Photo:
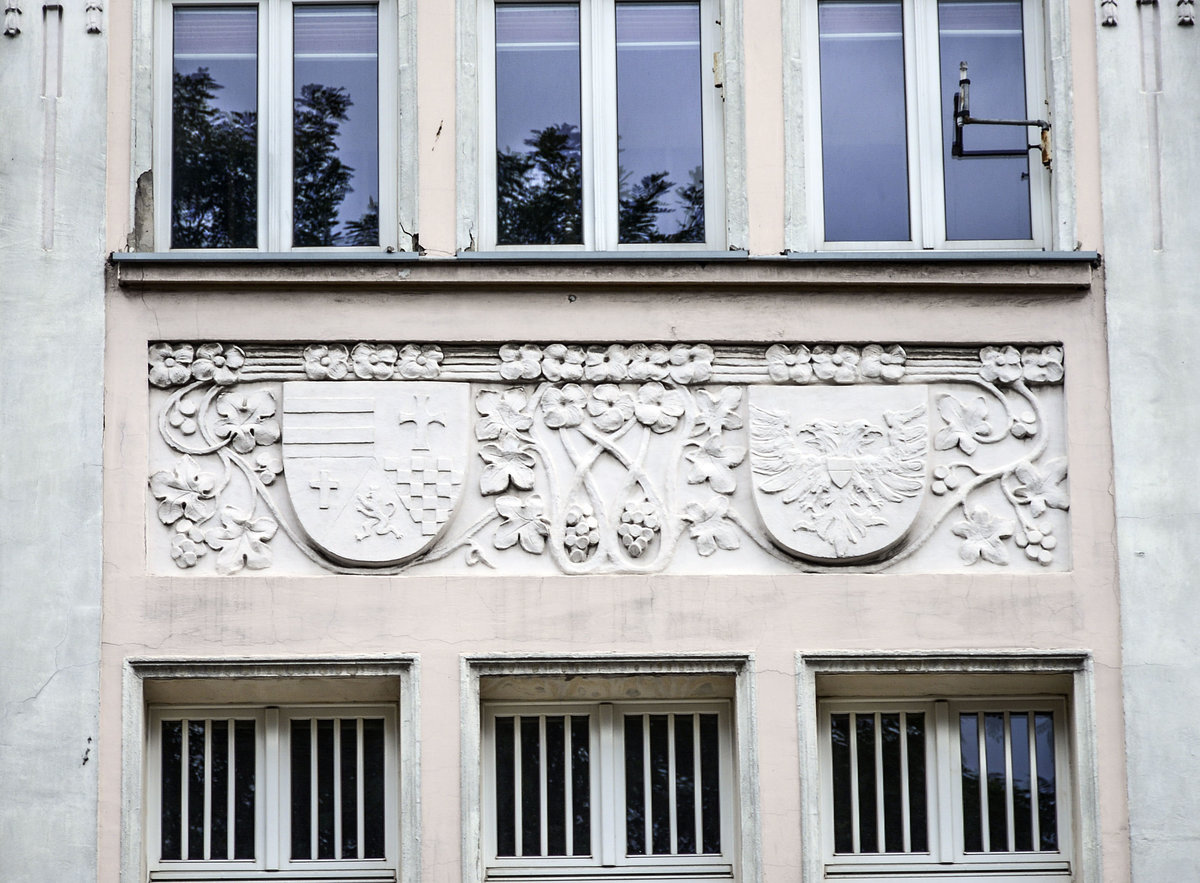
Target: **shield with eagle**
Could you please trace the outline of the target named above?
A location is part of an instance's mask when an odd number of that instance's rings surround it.
[[[750,389],[750,456],[755,504],[772,541],[791,554],[825,564],[851,563],[883,555],[901,543],[917,518],[928,481],[928,387],[923,385],[866,386],[754,387]]]
[[[426,551],[444,531],[460,498],[470,430],[469,387],[465,384],[440,382],[326,382],[298,381],[283,383],[283,456],[288,494],[301,527],[313,545],[333,559],[355,566],[384,566],[400,564]]]

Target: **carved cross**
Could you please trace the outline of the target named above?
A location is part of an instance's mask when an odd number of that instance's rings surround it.
[[[410,423],[416,426],[416,435],[412,450],[425,451],[430,450],[428,439],[428,430],[430,425],[434,424],[445,427],[444,412],[431,413],[428,408],[429,395],[413,395],[414,407],[412,412],[400,412],[398,416],[398,425],[403,426]]]
[[[318,478],[310,483],[310,487],[319,491],[319,502],[318,504],[320,509],[328,509],[330,505],[330,492],[338,489],[340,485],[333,479],[329,471],[323,469],[318,472]]]

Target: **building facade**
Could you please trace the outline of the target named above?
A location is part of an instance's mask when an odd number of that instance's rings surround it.
[[[73,866],[101,880],[711,880],[1130,880],[1122,646],[1110,435],[1096,11],[1076,0],[855,2],[390,0],[353,2],[137,0],[102,12],[108,50],[105,116],[104,279],[73,280],[103,320],[103,567],[102,616],[88,618],[100,664],[96,749],[96,851]]]

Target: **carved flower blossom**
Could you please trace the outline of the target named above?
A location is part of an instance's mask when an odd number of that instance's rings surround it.
[[[192,365],[192,374],[195,379],[203,381],[211,380],[218,385],[231,385],[239,379],[239,371],[245,361],[245,354],[239,347],[233,346],[224,347],[218,343],[206,343],[197,347]]]
[[[626,380],[628,376],[629,356],[625,347],[614,343],[606,348],[597,346],[588,348],[584,368],[584,375],[589,381],[598,382]]]
[[[694,446],[685,456],[692,464],[688,472],[687,479],[690,484],[698,484],[708,481],[713,490],[723,494],[733,493],[736,488],[736,479],[732,470],[745,459],[745,449],[740,446],[723,446],[719,436],[709,436],[702,445]]]
[[[194,356],[193,347],[189,344],[174,346],[168,343],[157,343],[148,348],[149,381],[152,385],[162,388],[183,384],[191,378],[191,366]]]
[[[706,433],[712,436],[719,436],[725,429],[740,429],[743,424],[742,419],[738,412],[742,396],[741,388],[727,385],[718,395],[707,389],[698,389],[696,399],[698,413],[691,432],[693,437]]]
[[[216,565],[217,572],[224,575],[234,574],[245,568],[253,570],[264,569],[271,564],[272,554],[265,544],[275,535],[278,525],[273,519],[266,517],[254,519],[251,514],[227,505],[221,512],[222,528],[215,528],[206,532],[205,541],[210,547],[219,552]]]
[[[691,523],[688,535],[696,541],[698,553],[705,557],[711,556],[717,549],[734,550],[740,548],[740,538],[726,518],[729,506],[729,500],[726,496],[715,495],[704,505],[694,502],[687,504],[682,515],[683,519]]]
[[[213,514],[213,499],[215,495],[216,478],[213,474],[201,471],[196,462],[189,455],[184,455],[171,471],[160,471],[150,477],[150,486],[153,496],[160,501],[157,514],[161,522],[168,525],[178,522],[182,517],[194,522],[204,521]]]
[[[965,404],[952,395],[943,395],[938,398],[938,410],[947,425],[936,433],[933,446],[938,450],[949,450],[958,447],[967,455],[973,454],[978,448],[978,441],[989,438],[993,432],[993,427],[987,422],[988,408],[985,399],[981,396],[975,397],[969,404]]]
[[[218,438],[229,438],[231,447],[237,452],[243,454],[251,453],[257,445],[270,445],[278,441],[281,433],[279,423],[273,419],[277,409],[271,392],[262,390],[248,394],[237,392],[225,393],[217,399],[216,410],[220,418],[214,425],[214,432]]]
[[[486,464],[481,474],[480,481],[481,492],[486,495],[504,492],[510,484],[520,489],[531,490],[534,482],[533,468],[535,461],[527,446],[514,435],[506,434],[496,443],[489,443],[480,448],[479,455]]]
[[[542,373],[546,380],[553,382],[564,381],[577,381],[583,379],[584,373],[584,363],[586,356],[584,350],[579,347],[571,347],[561,344],[551,344],[544,348],[541,366]]]
[[[886,382],[897,382],[904,376],[906,356],[904,349],[898,345],[893,345],[886,347],[876,344],[869,344],[863,348],[860,363],[860,373],[864,378],[882,380]]]
[[[438,345],[419,346],[414,344],[407,344],[400,349],[397,373],[405,379],[432,379],[438,377],[443,353]]]
[[[682,393],[678,390],[667,390],[656,380],[643,385],[638,389],[634,412],[639,422],[650,427],[656,433],[664,433],[674,429],[685,410],[685,401]]]
[[[1019,501],[1030,504],[1031,513],[1035,517],[1041,516],[1048,507],[1063,510],[1069,509],[1069,496],[1067,490],[1060,486],[1067,475],[1067,458],[1056,458],[1045,463],[1043,470],[1029,462],[1024,462],[1015,467],[1014,473],[1016,478],[1020,483],[1013,491],[1013,496]]]
[[[503,344],[498,351],[501,361],[499,368],[500,375],[503,379],[512,381],[525,379],[530,380],[538,378],[541,373],[541,362],[542,352],[539,346],[528,344],[518,347],[512,344]]]
[[[768,368],[768,375],[775,382],[809,383],[814,376],[810,349],[802,344],[790,349],[784,344],[775,344],[767,349],[765,356]]]
[[[685,344],[676,344],[670,348],[670,365],[669,370],[671,378],[678,383],[687,384],[705,382],[711,377],[714,353],[711,347],[706,344],[689,345]]]
[[[1060,380],[1064,377],[1063,360],[1063,349],[1058,346],[1047,346],[1045,347],[1027,347],[1022,350],[1021,358],[1024,378],[1028,381],[1036,383],[1052,383]]]
[[[980,351],[981,362],[980,375],[984,380],[991,382],[1011,383],[1020,379],[1022,375],[1021,353],[1014,346],[1006,346],[1002,348],[987,346]]]
[[[846,345],[840,345],[835,348],[830,345],[814,346],[811,352],[814,374],[818,379],[844,384],[853,383],[857,377],[860,355],[856,348]]]
[[[318,380],[332,379],[339,380],[347,376],[349,372],[349,353],[346,347],[340,344],[331,346],[319,344],[307,346],[303,353],[305,373],[309,379]]]
[[[533,554],[540,554],[545,549],[545,539],[549,531],[549,525],[544,515],[544,502],[538,494],[531,494],[523,500],[513,495],[500,496],[496,501],[496,509],[503,519],[495,534],[493,542],[497,549],[507,549],[519,543],[524,550]]]
[[[523,412],[528,400],[524,390],[517,388],[501,390],[483,390],[476,397],[476,409],[481,416],[476,425],[476,437],[480,440],[490,440],[526,431],[532,426],[533,420]]]
[[[952,528],[952,532],[964,540],[959,549],[959,557],[966,565],[974,564],[981,558],[995,564],[1006,565],[1009,561],[1009,555],[1002,540],[1013,535],[1014,525],[1011,520],[996,517],[983,507],[976,507],[969,509],[963,508],[966,520],[959,522]]]
[[[392,377],[395,370],[395,365],[398,355],[396,348],[388,344],[377,346],[366,343],[360,343],[355,345],[351,354],[354,372],[357,377],[364,379],[386,380]]]
[[[560,387],[549,387],[543,393],[540,404],[545,424],[554,430],[579,426],[583,420],[583,411],[588,395],[579,385],[571,383]]]
[[[620,428],[634,415],[635,405],[633,397],[613,384],[602,384],[594,389],[587,405],[588,413],[592,415],[595,425],[604,432],[612,432]]]
[[[629,348],[628,353],[630,360],[628,371],[628,379],[640,381],[660,381],[666,379],[669,373],[670,354],[665,346],[658,344],[648,346],[644,344],[635,344]]]

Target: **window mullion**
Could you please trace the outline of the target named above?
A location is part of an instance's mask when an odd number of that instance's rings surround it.
[[[584,57],[590,56],[583,72],[583,119],[590,122],[591,133],[584,132],[584,164],[591,160],[591,173],[585,172],[585,180],[590,180],[592,187],[584,187],[585,243],[593,242],[596,250],[605,251],[615,249],[618,243],[618,219],[619,175],[616,69],[616,27],[615,4],[581,0],[581,41]],[[590,238],[587,228],[589,219],[593,225]]]
[[[1014,828],[1015,820],[1014,804],[1015,794],[1013,786],[1012,740],[1010,713],[1006,711],[1003,715],[1003,736],[1005,772],[1005,804],[1007,845],[1006,850],[1011,853],[1015,850],[1015,832]]]
[[[992,850],[990,831],[990,809],[987,783],[991,773],[988,763],[986,737],[986,717],[981,713],[974,713],[977,719],[976,730],[976,736],[978,747],[979,766],[978,787],[981,812],[981,818],[980,822],[983,847],[982,851],[986,853]]]
[[[236,829],[235,814],[236,810],[237,772],[235,742],[237,720],[232,718],[228,722],[226,739],[227,777],[226,800],[227,804],[226,817],[227,834],[226,839],[226,853],[225,858],[233,858],[236,854]]]
[[[270,9],[271,43],[269,50],[270,68],[267,75],[270,79],[270,96],[267,110],[269,122],[271,154],[268,215],[270,228],[270,250],[285,251],[292,247],[293,155],[293,78],[294,70],[293,47],[293,6],[290,0],[267,0]]]
[[[190,753],[190,721],[185,718],[181,721],[180,788],[181,792],[180,807],[180,857],[185,860],[189,858],[189,843],[190,791],[188,761]]]
[[[539,834],[540,854],[544,856],[549,854],[548,834],[549,822],[547,814],[548,810],[548,776],[546,746],[546,730],[547,718],[546,714],[539,714],[538,719],[538,768],[539,772],[538,781],[539,805]]]
[[[262,723],[264,731],[262,740],[256,738],[256,755],[261,748],[263,754],[258,765],[263,781],[263,799],[256,802],[255,815],[256,823],[255,827],[256,855],[262,855],[265,847],[266,868],[271,871],[281,868],[281,855],[285,849],[282,841],[284,826],[280,817],[281,812],[290,810],[290,806],[275,810],[281,806],[281,783],[284,766],[281,748],[281,718],[279,708],[266,708]],[[272,807],[269,813],[264,805]],[[256,720],[256,731],[259,724]]]
[[[1032,843],[1034,851],[1041,851],[1040,816],[1040,795],[1038,765],[1036,745],[1036,715],[1032,712],[1028,712],[1027,738],[1028,744],[1030,776],[1030,808],[1032,827]]]
[[[355,732],[356,746],[355,750],[356,766],[356,821],[357,825],[356,836],[356,853],[354,858],[362,858],[364,854],[365,820],[365,779],[363,718],[359,716],[356,720]]]
[[[883,740],[882,721],[882,714],[877,711],[874,715],[874,754],[873,761],[875,768],[875,798],[876,820],[876,852],[882,854],[886,852],[884,788]]]
[[[618,804],[617,793],[618,766],[623,770],[624,750],[618,753],[616,745],[616,730],[614,709],[612,703],[601,703],[598,710],[599,756],[592,764],[592,769],[598,771],[600,779],[599,810],[592,806],[593,819],[599,819],[602,867],[616,867],[618,855],[623,853],[619,838],[624,836],[623,826],[619,824],[624,815],[623,808]]]
[[[205,860],[213,858],[211,850],[212,812],[212,719],[204,719],[204,737],[203,760],[204,769],[203,778],[204,809],[203,822],[203,856]]]
[[[334,827],[333,842],[334,858],[340,859],[346,857],[342,855],[343,839],[342,796],[342,772],[341,717],[333,717],[333,813]]]
[[[912,851],[910,818],[911,814],[910,798],[908,755],[908,712],[902,711],[899,714],[900,778],[900,796],[902,847],[902,851],[907,854]]]
[[[926,3],[904,0],[905,52],[913,61],[906,64],[908,114],[911,217],[913,221],[912,239],[922,248],[933,249],[945,243],[945,220],[942,172],[942,148],[937,4],[934,0]]]
[[[947,701],[939,700],[934,703],[935,728],[933,740],[927,740],[927,768],[935,771],[937,787],[935,807],[930,808],[936,820],[937,856],[939,863],[948,864],[954,861],[956,845],[961,839],[962,815],[961,801],[953,796],[956,781],[961,795],[961,761],[958,753],[959,747],[956,730],[952,728],[950,711]]]
[[[862,851],[859,796],[858,755],[857,747],[858,713],[850,713],[849,718],[849,734],[848,738],[850,758],[850,783],[852,834],[852,852],[857,855]]]
[[[573,787],[574,773],[574,760],[572,750],[572,714],[564,714],[563,734],[564,806],[565,855],[574,856],[574,826],[573,821],[574,791]]]

